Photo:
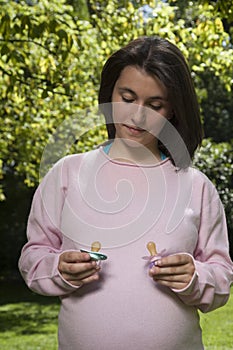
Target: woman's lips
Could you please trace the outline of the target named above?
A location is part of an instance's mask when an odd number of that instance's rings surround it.
[[[123,124],[128,130],[130,133],[134,135],[138,135],[144,132],[145,132],[145,130],[139,127],[129,125],[125,124]]]

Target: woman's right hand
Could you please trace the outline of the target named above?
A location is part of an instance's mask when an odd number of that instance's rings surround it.
[[[58,269],[63,278],[68,282],[75,286],[79,286],[95,281],[99,279],[99,274],[100,266],[95,261],[91,261],[90,255],[88,253],[84,253],[76,251],[69,251],[61,254],[59,260]]]

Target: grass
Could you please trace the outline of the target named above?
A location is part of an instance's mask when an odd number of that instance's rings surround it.
[[[21,282],[10,282],[6,283],[0,282],[0,350],[57,350],[57,320],[59,308],[59,302],[58,298],[54,298],[39,296],[32,292]]]
[[[201,324],[203,332],[203,339],[205,346],[205,350],[233,350],[233,331],[232,333],[233,325],[233,290],[232,288],[230,299],[226,305],[218,309],[206,314],[200,314],[201,318]]]
[[[0,338],[1,350],[55,350],[57,349],[57,317],[59,305],[51,304],[53,305],[42,305],[38,303],[17,303],[15,304],[8,304],[0,307],[0,330],[1,328]]]
[[[21,283],[11,285],[0,283],[0,345],[1,350],[57,350],[57,319],[59,308],[59,302],[57,298],[42,297],[38,296],[31,292]],[[232,289],[231,297],[227,305],[219,309],[207,314],[200,314],[205,350],[232,350],[233,346],[233,335],[232,331],[233,327],[233,291]]]

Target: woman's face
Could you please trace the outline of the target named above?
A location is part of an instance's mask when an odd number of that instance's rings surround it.
[[[172,108],[168,100],[167,90],[159,79],[148,74],[142,69],[135,66],[127,66],[122,71],[114,87],[112,96],[113,110],[113,119],[116,130],[116,138],[135,141],[134,144],[142,145],[153,151],[157,145],[156,135],[158,135],[166,120],[170,118],[172,114]]]

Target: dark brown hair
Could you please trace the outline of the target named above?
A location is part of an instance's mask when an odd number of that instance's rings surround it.
[[[103,68],[101,76],[101,82],[99,92],[99,104],[103,111],[105,116],[109,139],[114,139],[115,135],[115,128],[110,111],[101,107],[101,105],[110,103],[112,98],[113,89],[123,69],[128,66],[136,66],[146,71],[149,75],[157,77],[164,85],[168,92],[168,98],[173,110],[173,116],[170,121],[175,128],[185,144],[189,155],[189,162],[186,155],[182,154],[176,155],[174,161],[174,154],[169,153],[169,145],[159,143],[159,148],[167,155],[171,157],[171,159],[176,166],[183,168],[189,165],[190,161],[193,157],[195,150],[201,143],[203,134],[198,103],[192,80],[190,71],[185,59],[179,48],[167,40],[157,37],[142,37],[132,41],[126,46],[122,48],[109,57]],[[162,132],[165,133],[170,131],[165,128]],[[176,148],[180,153],[180,146]]]

